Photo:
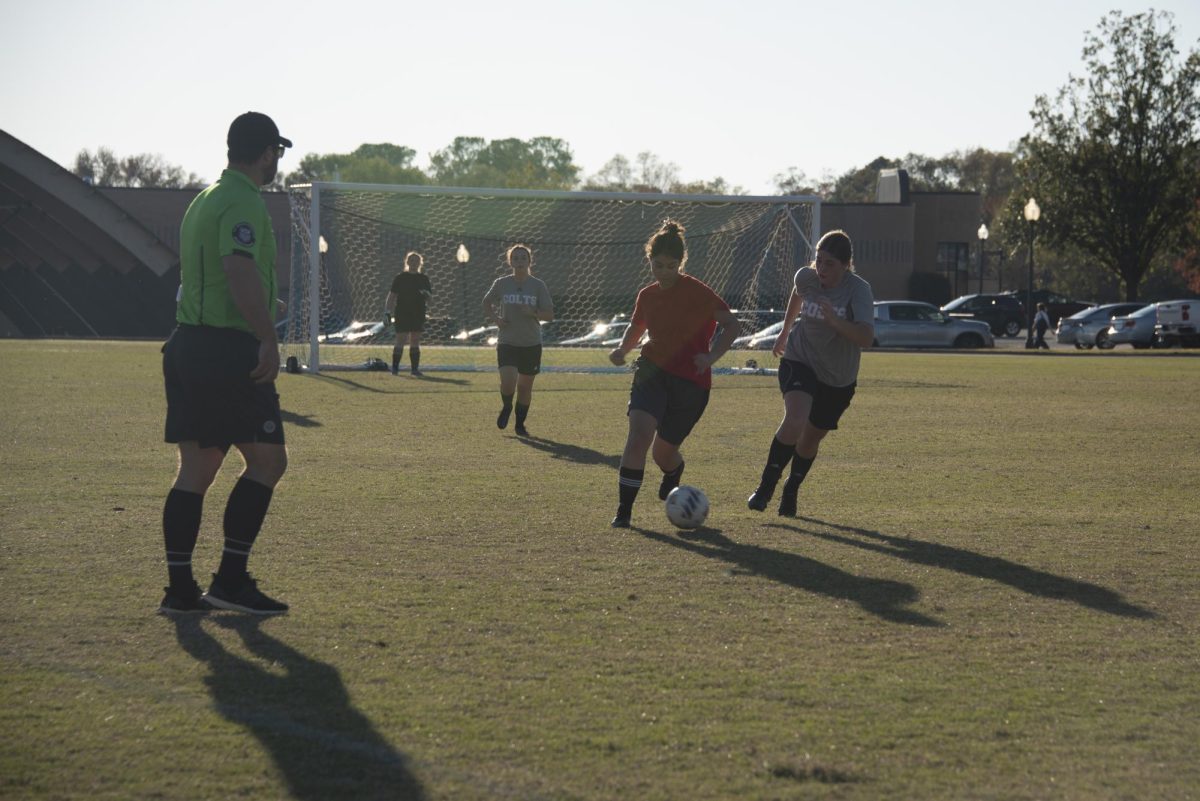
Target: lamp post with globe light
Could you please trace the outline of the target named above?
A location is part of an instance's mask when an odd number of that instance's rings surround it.
[[[985,262],[986,254],[985,250],[986,244],[989,234],[986,224],[981,223],[977,231],[979,242],[979,294],[983,294],[983,289],[985,269]]]
[[[467,330],[467,308],[466,281],[466,268],[470,258],[470,254],[465,244],[460,243],[457,248],[455,256],[460,268],[460,284],[462,303],[462,334],[465,342]]]
[[[1030,198],[1024,208],[1024,217],[1029,225],[1029,242],[1028,279],[1026,305],[1027,319],[1027,330],[1026,349],[1034,349],[1033,332],[1034,306],[1033,299],[1034,249],[1035,228],[1040,216],[1040,209],[1034,198]]]

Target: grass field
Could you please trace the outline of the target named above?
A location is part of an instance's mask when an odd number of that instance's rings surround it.
[[[707,414],[685,447],[688,482],[705,488],[713,504],[708,528],[683,534],[665,522],[651,469],[629,531],[611,531],[628,376],[549,374],[539,377],[526,441],[495,429],[495,374],[433,374],[422,380],[371,372],[280,377],[291,461],[250,564],[266,591],[292,604],[290,615],[260,622],[224,612],[180,623],[154,615],[166,579],[159,518],[176,457],[161,440],[163,406],[156,344],[0,340],[0,795],[3,799],[1184,799],[1200,797],[1200,593],[1195,537],[1200,529],[1200,359],[1166,353],[1085,355],[866,353],[856,401],[826,444],[801,495],[801,518],[789,521],[745,509],[781,409],[773,377],[718,377]],[[195,563],[202,580],[219,560],[221,511],[237,472],[234,456],[210,493]]]

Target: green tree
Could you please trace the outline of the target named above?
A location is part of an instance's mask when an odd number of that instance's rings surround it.
[[[574,187],[579,171],[569,147],[563,140],[550,137],[536,137],[526,141],[513,138],[488,141],[479,137],[457,137],[449,146],[432,154],[430,158],[432,181],[438,185],[499,188],[568,190]]]
[[[194,173],[186,173],[181,166],[169,164],[159,154],[140,154],[119,158],[107,147],[99,147],[94,154],[85,149],[77,153],[73,173],[82,179],[96,186],[143,188],[198,188],[205,186],[205,181]]]
[[[645,151],[638,154],[633,162],[623,155],[617,154],[594,175],[585,180],[581,188],[586,191],[636,192],[651,193],[735,195],[745,193],[741,187],[731,186],[720,176],[711,179],[685,182],[680,178],[678,165],[671,162],[665,162],[653,153]]]
[[[1012,194],[1003,219],[1009,230],[1025,226],[1020,210],[1029,196],[1035,197],[1043,211],[1036,233],[1049,247],[1075,251],[1122,281],[1127,300],[1137,300],[1141,282],[1150,270],[1178,253],[1189,224],[1194,224],[1197,171],[1200,149],[1200,51],[1193,50],[1179,62],[1172,14],[1152,11],[1127,17],[1115,10],[1102,19],[1097,31],[1087,33],[1083,52],[1088,76],[1070,77],[1055,99],[1039,96],[1031,113],[1035,129],[1021,140],[1016,167],[1020,191]]]
[[[387,143],[375,144],[363,144],[350,153],[308,154],[301,159],[298,168],[283,179],[283,183],[290,184],[337,180],[350,183],[366,183],[412,185],[423,185],[429,182],[425,173],[413,163],[417,152],[409,147]]]

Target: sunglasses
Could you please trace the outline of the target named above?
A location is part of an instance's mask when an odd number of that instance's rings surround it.
[[[278,158],[282,158],[286,151],[286,147],[283,145],[276,145],[274,149],[275,154]]]

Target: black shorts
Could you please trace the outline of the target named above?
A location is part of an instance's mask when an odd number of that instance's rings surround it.
[[[709,401],[710,390],[685,379],[666,372],[644,357],[639,357],[636,362],[629,403],[627,411],[638,410],[651,414],[658,422],[657,433],[662,440],[679,447],[700,419]]]
[[[497,344],[497,361],[499,367],[515,367],[520,375],[537,375],[540,371],[542,352],[542,345],[526,346],[519,346],[504,344]]]
[[[778,379],[781,393],[786,394],[793,391],[800,391],[809,394],[813,399],[808,421],[815,427],[829,431],[837,429],[839,419],[848,407],[855,393],[856,382],[844,387],[834,387],[820,381],[811,367],[807,363],[785,359],[781,359],[778,371]]]
[[[395,317],[393,325],[395,333],[422,332],[424,327],[425,319],[424,313],[409,313],[405,312]]]
[[[171,443],[197,441],[201,448],[219,447],[226,451],[230,445],[255,442],[284,445],[284,435],[278,396],[273,382],[256,384],[248,376],[258,363],[258,340],[248,333],[232,329],[179,325],[163,348],[163,370],[167,403],[165,441]]]

